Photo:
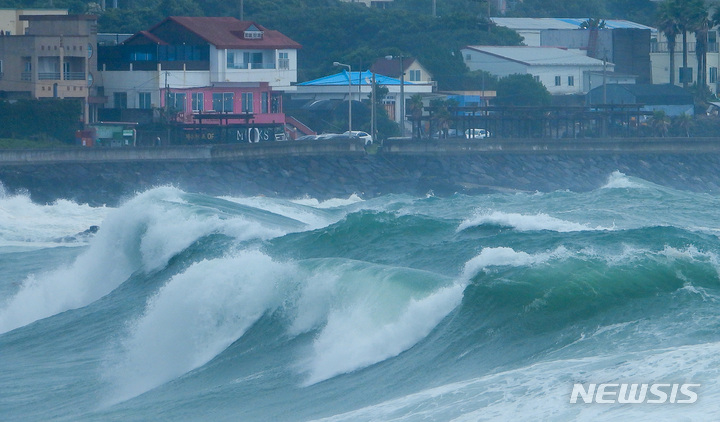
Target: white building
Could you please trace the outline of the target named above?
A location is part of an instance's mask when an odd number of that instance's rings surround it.
[[[614,71],[614,64],[585,56],[581,51],[550,47],[500,46],[467,46],[461,50],[465,63],[471,71],[482,70],[502,78],[514,74],[529,74],[544,85],[552,95],[585,94],[590,88],[590,73],[597,72],[604,72],[608,74]]]
[[[665,84],[670,83],[670,57],[667,39],[663,33],[656,31],[651,42],[652,82],[656,84]],[[718,77],[718,70],[720,66],[720,55],[718,39],[718,27],[709,30],[707,36],[706,70],[707,84],[712,93],[720,93],[720,81]],[[698,81],[698,62],[696,54],[697,41],[694,33],[687,33],[687,51],[688,83],[692,85]],[[681,76],[683,64],[683,52],[682,33],[676,36],[675,44],[674,65],[675,69],[673,84],[682,86]]]
[[[99,48],[99,63],[101,78],[98,82],[104,89],[105,95],[111,99],[108,106],[118,108],[147,108],[162,106],[162,90],[202,88],[217,90],[223,86],[244,86],[249,89],[260,84],[279,92],[294,89],[293,85],[297,80],[297,50],[301,48],[299,44],[277,31],[269,30],[253,22],[241,21],[231,17],[169,17],[148,30],[139,32],[117,46]],[[127,98],[127,103],[118,104],[114,97],[119,97],[121,103]]]

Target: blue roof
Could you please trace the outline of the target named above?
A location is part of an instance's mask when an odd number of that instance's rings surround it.
[[[299,83],[296,85],[307,86],[348,86],[348,71],[344,71],[340,73],[305,82]],[[373,73],[369,71],[353,71],[351,74],[351,85],[364,85],[371,86]],[[383,85],[401,85],[401,80],[377,74],[375,74],[376,84]],[[404,85],[414,84],[405,80]]]
[[[625,20],[605,19],[605,27],[608,29],[651,29],[652,31],[653,28],[640,24],[630,21]],[[581,24],[589,19],[573,18],[557,18],[557,20],[571,24],[576,25],[580,28]]]

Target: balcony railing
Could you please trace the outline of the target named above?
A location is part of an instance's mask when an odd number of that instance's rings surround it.
[[[650,49],[652,53],[668,53],[668,42],[652,42],[650,45]],[[720,51],[718,43],[707,43],[707,53],[717,53]],[[696,49],[696,42],[687,42],[687,51],[691,53],[695,53]],[[675,41],[675,53],[682,53],[682,41]]]
[[[38,79],[41,80],[59,80],[60,78],[60,72],[38,72]]]
[[[22,72],[21,75],[21,80],[26,81],[31,81],[32,79],[32,72]]]
[[[64,76],[63,74],[65,80],[85,80],[85,73],[83,72],[64,72]]]
[[[228,69],[275,69],[275,63],[228,63]]]

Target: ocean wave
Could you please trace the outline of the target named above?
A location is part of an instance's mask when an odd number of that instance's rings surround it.
[[[45,204],[41,205],[33,203],[27,194],[8,195],[3,193],[0,197],[0,246],[21,242],[28,244],[36,243],[46,245],[50,243],[63,244],[62,239],[81,233],[90,227],[98,225],[112,209],[104,207],[92,207],[86,204],[80,204],[67,200],[58,200],[51,204]]]
[[[350,262],[326,269],[317,274],[305,285],[297,302],[297,311],[290,331],[295,333],[307,330],[311,327],[320,327],[313,341],[309,354],[300,366],[307,377],[305,385],[309,385],[380,362],[398,355],[426,337],[433,328],[452,310],[459,304],[462,298],[463,287],[435,274],[402,268],[382,267]]]
[[[144,313],[130,324],[127,337],[122,343],[121,352],[109,357],[105,378],[113,387],[105,404],[113,404],[134,397],[203,365],[226,349],[264,316],[279,314],[286,323],[284,330],[289,339],[307,333],[313,333],[312,341],[299,355],[294,369],[304,377],[306,386],[357,370],[398,355],[425,337],[461,300],[463,287],[435,274],[414,270],[381,266],[355,261],[327,259],[281,263],[258,251],[247,250],[227,257],[199,262],[171,279],[148,301]]]
[[[186,205],[182,190],[166,187],[151,190],[139,195],[120,207],[110,211],[86,250],[72,263],[61,268],[30,276],[23,282],[19,291],[0,308],[0,333],[5,332],[58,313],[87,305],[112,291],[136,271],[150,272],[162,269],[171,258],[185,249],[198,239],[212,233],[222,233],[242,239],[267,239],[285,233],[277,228],[268,228],[239,216],[232,218],[221,218],[215,214],[201,214]]]
[[[533,231],[544,230],[560,232],[595,231],[604,230],[612,230],[612,228],[600,227],[591,227],[587,225],[564,220],[553,217],[543,213],[539,213],[531,215],[516,213],[497,211],[490,212],[480,212],[471,218],[464,221],[457,228],[458,232],[472,228],[485,225],[492,225],[504,227],[511,227],[520,231]]]
[[[275,262],[267,256],[257,251],[246,251],[235,256],[198,262],[168,281],[147,303],[144,313],[135,321],[129,324],[129,335],[122,343],[121,354],[108,358],[109,363],[105,377],[114,386],[106,404],[121,402],[145,392],[206,363],[231,344],[267,312],[279,306],[282,302],[283,279],[289,279],[294,272],[292,265]]]
[[[668,420],[714,420],[720,418],[720,410],[713,404],[720,398],[718,376],[720,343],[712,342],[669,349],[648,350],[617,355],[600,355],[574,359],[546,360],[517,368],[441,385],[341,414],[313,420],[317,422],[367,421],[387,420],[400,421],[413,421],[419,419],[458,421],[505,420],[509,415],[522,420],[586,420],[609,421],[632,418],[642,420],[657,419]],[[584,404],[581,398],[578,403],[569,403],[574,383],[695,383],[700,385],[696,391],[701,399],[693,405],[622,404]]]

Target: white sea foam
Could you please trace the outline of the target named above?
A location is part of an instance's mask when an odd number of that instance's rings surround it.
[[[87,250],[72,263],[62,268],[28,277],[16,295],[9,299],[0,310],[0,333],[8,331],[66,310],[84,306],[109,293],[136,271],[150,272],[163,268],[172,257],[186,248],[199,238],[210,233],[227,231],[244,239],[256,237],[265,238],[280,234],[275,230],[266,229],[240,218],[225,221],[213,215],[198,215],[182,204],[181,191],[173,188],[157,188],[142,194],[120,207],[110,212]]]
[[[461,278],[463,280],[469,280],[481,271],[489,267],[502,266],[527,266],[539,264],[546,262],[552,259],[562,259],[572,255],[567,249],[561,246],[552,251],[533,254],[529,254],[522,251],[516,252],[514,249],[506,247],[497,247],[483,248],[480,254],[471,259],[465,264]]]
[[[328,379],[337,375],[354,371],[398,355],[411,347],[424,337],[451,311],[461,302],[463,289],[461,285],[456,284],[440,289],[425,297],[417,299],[410,298],[400,305],[400,313],[389,317],[363,300],[356,300],[347,308],[333,309],[327,316],[327,322],[313,343],[311,359],[306,369],[309,375],[307,385]]]
[[[291,336],[317,329],[317,333],[304,361],[298,362],[299,370],[306,374],[306,385],[313,384],[344,373],[348,373],[398,355],[412,346],[427,335],[448,313],[458,305],[462,297],[462,286],[453,284],[448,279],[433,273],[403,268],[384,267],[360,262],[330,259],[332,260],[312,260],[309,278],[304,279],[288,313],[292,316],[288,332]]]
[[[354,204],[359,202],[363,202],[364,200],[356,194],[352,194],[347,198],[336,198],[320,201],[314,198],[304,198],[292,200],[292,202],[303,205],[310,206],[316,208],[324,209],[331,208],[343,207]]]
[[[607,183],[600,188],[603,189],[641,189],[645,187],[641,184],[637,182],[632,181],[630,177],[619,171],[614,171],[608,178]]]
[[[424,390],[402,397],[341,414],[317,420],[325,422],[390,420],[397,421],[434,420],[465,422],[484,420],[590,420],[597,421],[636,420],[720,420],[720,409],[716,404],[720,396],[720,362],[720,343],[708,343],[663,350],[651,350],[625,354],[546,361],[508,371],[491,374]],[[695,390],[699,398],[696,404],[601,404],[569,403],[574,383],[664,383],[683,383],[688,382],[702,384]]]
[[[462,222],[457,229],[458,232],[471,228],[487,224],[491,224],[514,228],[521,231],[531,231],[546,230],[560,232],[570,232],[600,230],[610,230],[609,228],[599,227],[594,228],[588,225],[577,223],[556,218],[543,213],[531,214],[525,214],[497,211],[490,212],[480,212],[471,218]]]
[[[303,223],[308,226],[303,228],[312,230],[322,228],[339,221],[345,214],[333,213],[326,211],[329,207],[318,206],[318,204],[312,204],[317,200],[307,200],[289,201],[280,199],[261,197],[248,197],[244,198],[228,197],[224,197],[223,199],[240,204],[264,210]]]
[[[110,211],[110,208],[102,207],[91,207],[86,204],[79,204],[66,200],[58,200],[51,204],[40,205],[32,202],[29,196],[20,194],[18,195],[0,195],[0,246],[17,242],[25,242],[25,244],[39,243],[47,245],[60,239],[80,233],[86,230],[91,226],[100,224]]]
[[[202,261],[191,266],[184,272],[174,277],[149,300],[144,314],[130,325],[128,338],[123,342],[121,355],[109,358],[118,360],[110,363],[105,377],[113,384],[113,391],[107,399],[109,404],[120,402],[143,393],[206,363],[236,340],[267,311],[282,304],[283,286],[295,272],[293,265],[275,262],[266,255],[256,251],[246,251],[231,257]]]

